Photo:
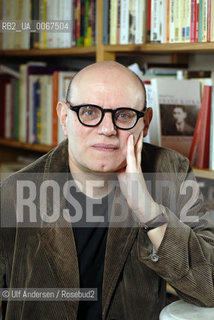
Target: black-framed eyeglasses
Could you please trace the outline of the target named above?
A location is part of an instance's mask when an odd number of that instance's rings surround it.
[[[92,104],[83,104],[74,106],[69,102],[67,101],[71,110],[76,112],[79,120],[82,125],[90,127],[94,127],[99,125],[102,121],[106,112],[111,112],[112,116],[112,120],[115,127],[122,130],[129,130],[133,128],[137,123],[139,119],[145,116],[146,110],[144,107],[144,111],[139,111],[135,109],[129,108],[105,109],[99,106]]]

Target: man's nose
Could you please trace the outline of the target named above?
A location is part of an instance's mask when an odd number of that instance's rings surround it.
[[[106,112],[104,115],[102,122],[100,123],[98,127],[98,131],[100,134],[104,134],[108,136],[115,135],[116,133],[116,129],[112,120],[112,114],[110,112]]]

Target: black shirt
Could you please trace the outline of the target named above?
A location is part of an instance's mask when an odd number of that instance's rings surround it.
[[[87,301],[85,300],[79,301],[78,320],[97,320],[102,318],[102,288],[105,254],[108,230],[108,217],[109,217],[113,200],[114,190],[107,196],[101,199],[92,199],[87,197],[75,187],[71,187],[70,192],[75,199],[81,204],[82,212],[82,219],[77,223],[72,224],[76,246],[79,267],[80,281],[80,288],[97,288],[97,301]],[[86,217],[90,220],[90,212],[93,208],[93,217],[102,217],[97,220],[101,219],[105,222],[93,222],[87,221]],[[71,203],[69,207],[71,215],[76,215],[75,209]]]

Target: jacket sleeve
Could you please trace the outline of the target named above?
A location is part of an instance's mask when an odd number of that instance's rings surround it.
[[[176,177],[176,208],[173,212],[165,203],[165,208],[169,218],[169,222],[162,242],[157,252],[154,252],[153,247],[146,234],[143,230],[139,230],[138,241],[138,251],[139,259],[175,288],[180,297],[186,301],[201,306],[214,307],[214,216],[212,212],[207,212],[203,206],[203,198],[200,192],[193,202],[192,200],[196,195],[191,187],[186,188],[181,186],[188,186],[195,185],[196,181],[192,170],[189,166],[189,162],[185,160],[186,172]],[[189,203],[189,209],[185,212],[181,210],[187,208]]]

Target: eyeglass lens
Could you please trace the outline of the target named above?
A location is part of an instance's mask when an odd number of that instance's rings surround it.
[[[102,117],[102,113],[101,109],[100,109],[95,106],[82,106],[79,110],[79,115],[80,119],[84,124],[89,125],[95,125],[100,122],[100,121]],[[136,112],[134,110],[124,109],[118,109],[114,115],[114,121],[117,126],[123,128],[127,128],[132,127],[135,122],[136,122],[137,116]]]

